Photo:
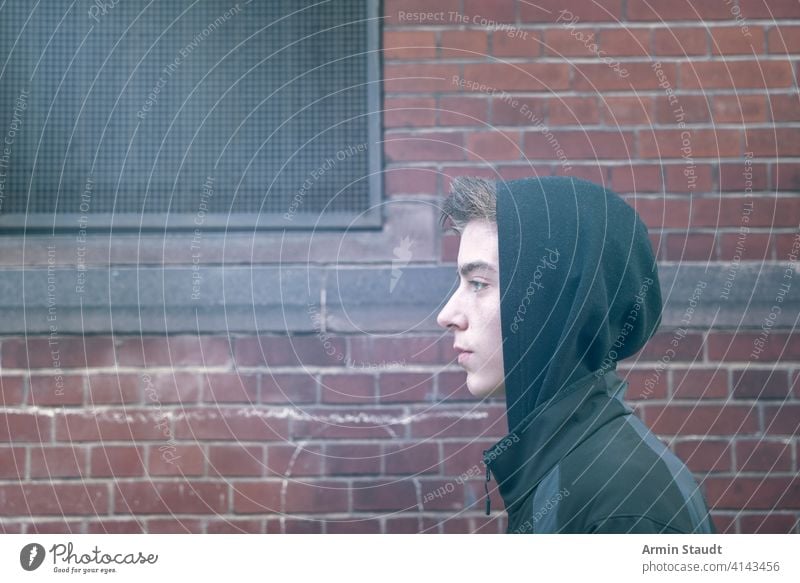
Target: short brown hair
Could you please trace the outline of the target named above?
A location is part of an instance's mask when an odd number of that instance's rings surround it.
[[[451,183],[451,194],[444,200],[440,222],[443,228],[448,218],[452,221],[451,229],[460,234],[471,220],[485,220],[496,224],[496,186],[494,181],[476,177],[456,177]]]

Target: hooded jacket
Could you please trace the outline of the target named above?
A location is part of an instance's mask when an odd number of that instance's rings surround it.
[[[497,182],[498,248],[506,406],[509,434],[483,453],[486,468],[487,514],[491,513],[488,489],[493,475],[508,512],[508,533],[716,533],[703,495],[687,467],[640,421],[623,399],[628,386],[616,373],[616,362],[637,353],[660,326],[662,303],[657,267],[646,227],[632,207],[611,191],[588,181],[563,176]]]

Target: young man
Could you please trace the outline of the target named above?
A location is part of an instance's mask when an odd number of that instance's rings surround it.
[[[702,493],[687,467],[636,417],[622,399],[628,386],[616,373],[616,362],[637,353],[660,326],[662,303],[656,263],[646,227],[634,209],[613,192],[591,182],[562,176],[494,183],[474,178],[456,179],[441,214],[461,236],[458,258],[460,285],[436,319],[441,326],[452,330],[459,363],[467,372],[467,387],[476,397],[505,396],[509,434],[483,453],[487,471],[487,515],[489,511],[488,483],[494,474],[508,514],[508,533],[716,533]]]

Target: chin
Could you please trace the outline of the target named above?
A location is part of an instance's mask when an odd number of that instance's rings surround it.
[[[504,385],[499,386],[488,384],[476,384],[467,382],[467,387],[470,393],[476,398],[499,397],[504,396]]]

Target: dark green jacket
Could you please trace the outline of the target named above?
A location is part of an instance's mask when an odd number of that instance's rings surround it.
[[[688,469],[632,412],[622,399],[628,386],[616,375],[617,362],[638,353],[661,324],[662,302],[657,266],[647,228],[634,209],[616,194],[598,184],[568,177],[546,177],[497,182],[497,219],[501,325],[508,435],[484,453],[488,488],[493,475],[508,511],[509,533],[672,532],[714,533],[703,496]]]
[[[497,482],[508,513],[508,533],[716,533],[703,496],[689,470],[632,412],[622,401],[627,385],[613,370],[600,377],[592,375],[564,392],[559,400],[540,410],[532,412],[520,428],[484,452],[484,462]]]

